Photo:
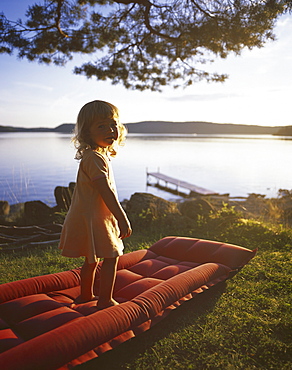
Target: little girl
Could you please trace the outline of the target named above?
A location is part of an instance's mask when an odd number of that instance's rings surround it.
[[[125,136],[126,129],[119,121],[118,109],[110,103],[96,100],[88,103],[82,107],[78,115],[73,141],[77,150],[75,159],[81,159],[78,172],[76,186],[74,191],[70,208],[64,223],[59,246],[64,256],[71,257],[85,256],[85,260],[81,270],[81,293],[75,302],[80,303],[96,299],[93,292],[94,279],[99,258],[104,258],[100,273],[100,282],[99,297],[97,307],[101,309],[118,304],[113,298],[113,289],[115,281],[118,257],[123,254],[123,244],[122,239],[130,236],[132,232],[130,223],[118,200],[110,162],[108,155],[115,156],[114,143],[121,144]]]

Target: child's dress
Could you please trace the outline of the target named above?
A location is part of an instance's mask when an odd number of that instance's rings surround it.
[[[62,251],[62,255],[69,257],[78,257],[83,256],[87,257],[89,263],[94,263],[100,257],[105,257],[107,258],[116,257],[123,254],[123,243],[119,236],[120,231],[116,219],[107,207],[97,189],[95,181],[103,177],[107,177],[111,188],[116,193],[115,184],[110,162],[107,156],[89,149],[83,153],[83,157],[80,163],[76,185],[73,195],[71,204],[63,226],[59,247]]]

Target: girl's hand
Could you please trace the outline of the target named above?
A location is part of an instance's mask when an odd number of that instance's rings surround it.
[[[130,223],[127,219],[125,219],[123,220],[118,222],[119,227],[120,231],[119,238],[123,239],[130,236],[132,233],[132,229]]]

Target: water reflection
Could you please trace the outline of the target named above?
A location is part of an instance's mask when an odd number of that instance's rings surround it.
[[[292,141],[280,137],[264,136],[250,137],[227,136],[221,137],[215,136],[173,137],[129,135],[124,147],[120,148],[118,156],[112,160],[120,199],[128,199],[133,193],[147,191],[171,200],[174,196],[152,187],[146,188],[146,174],[147,170],[155,172],[159,169],[161,173],[213,190],[219,193],[229,193],[233,196],[245,196],[249,193],[265,194],[269,197],[276,196],[279,188],[291,189],[292,175],[288,168],[292,160]],[[54,189],[57,185],[67,186],[69,182],[75,181],[78,164],[74,159],[75,151],[70,134],[50,133],[0,133],[1,172],[0,179],[0,199],[8,200],[11,204],[31,200],[41,200],[51,205],[55,204]]]

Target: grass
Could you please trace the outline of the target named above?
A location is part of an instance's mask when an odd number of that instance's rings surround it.
[[[193,220],[178,216],[168,215],[158,219],[141,216],[132,220],[135,227],[133,236],[125,241],[126,252],[147,247],[160,238],[167,235],[180,235],[217,240],[237,244],[251,249],[259,248],[258,253],[239,273],[225,283],[222,283],[187,302],[174,311],[165,319],[150,330],[106,353],[98,358],[80,366],[80,370],[101,369],[180,369],[219,369],[225,370],[242,369],[246,370],[257,369],[291,370],[292,366],[292,262],[291,258],[292,240],[292,231],[280,225],[246,218],[225,205],[221,210],[207,217],[199,217]],[[82,264],[82,259],[72,259],[61,257],[56,245],[44,248],[35,248],[16,252],[4,253],[0,256],[0,269],[1,283],[78,267]]]

